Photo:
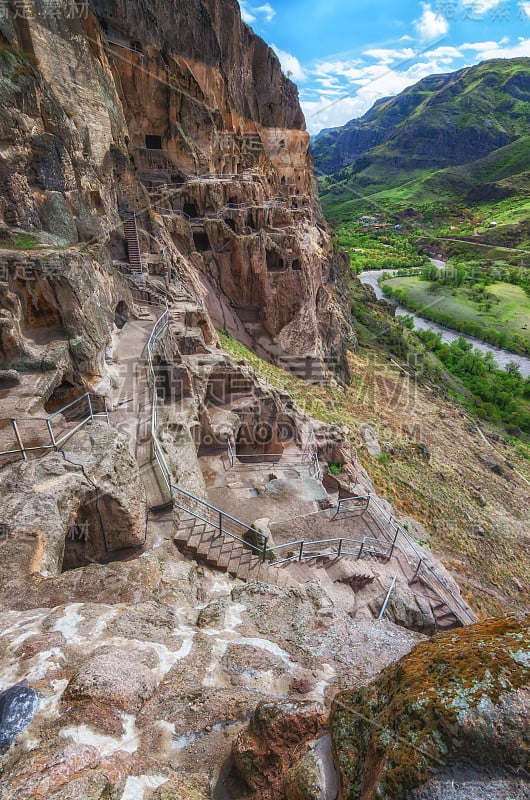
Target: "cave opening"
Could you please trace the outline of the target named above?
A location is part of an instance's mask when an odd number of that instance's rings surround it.
[[[285,270],[285,265],[284,261],[276,251],[272,250],[267,250],[266,255],[266,264],[268,272],[281,272]]]
[[[292,269],[295,271],[301,271],[302,267],[301,268],[301,263],[300,259],[294,259],[292,263]]]
[[[205,252],[211,249],[209,238],[207,234],[203,232],[193,232],[193,238],[194,244],[196,251],[201,252]]]
[[[199,217],[198,210],[196,204],[191,202],[184,203],[183,210],[184,214],[193,219],[195,219]]]
[[[225,224],[235,233],[236,231],[236,224],[235,220],[229,218],[224,220]]]
[[[64,407],[83,395],[85,391],[84,387],[75,384],[73,380],[63,379],[62,383],[56,387],[48,399],[45,403],[44,408],[48,414],[52,414]]]
[[[129,307],[125,301],[120,300],[117,305],[115,311],[114,321],[117,328],[121,330],[124,327],[128,320],[130,315]]]
[[[130,44],[130,50],[134,52],[139,54],[143,54],[143,48],[140,42],[136,41],[132,41]]]
[[[246,423],[240,426],[235,437],[235,444],[236,456],[241,462],[247,464],[264,462],[271,463],[275,463],[281,459],[283,447],[278,443],[273,426],[268,423],[261,422],[257,424],[251,425]]]
[[[162,150],[162,137],[159,135],[151,135],[145,135],[145,143],[146,149],[153,150]]]
[[[62,573],[87,566],[92,563],[101,563],[107,560],[109,555],[106,551],[101,521],[98,510],[98,502],[96,496],[91,495],[82,502],[72,523],[66,530],[64,551],[61,570]]]

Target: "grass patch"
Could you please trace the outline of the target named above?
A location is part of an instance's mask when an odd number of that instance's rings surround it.
[[[406,307],[433,321],[517,353],[530,353],[530,298],[522,287],[504,283],[495,283],[488,286],[486,295],[466,286],[458,287],[443,286],[438,283],[424,280],[420,277],[400,277],[385,281],[382,285],[383,290]]]
[[[19,250],[33,250],[39,246],[39,242],[37,238],[29,234],[18,234],[16,238],[15,244],[15,248]]]

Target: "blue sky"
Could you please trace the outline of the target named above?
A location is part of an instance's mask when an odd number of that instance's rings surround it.
[[[309,131],[313,134],[324,128],[340,125],[366,112],[377,99],[396,94],[428,74],[449,72],[492,58],[530,57],[530,1],[522,0],[435,0],[429,3],[410,0],[306,0],[240,0],[243,19],[278,52],[284,69],[298,85]]]

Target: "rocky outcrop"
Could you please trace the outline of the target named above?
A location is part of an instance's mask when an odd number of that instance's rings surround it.
[[[38,460],[20,461],[5,471],[1,486],[2,514],[6,535],[0,551],[0,570],[2,586],[0,605],[5,608],[32,606],[42,589],[41,579],[94,562],[111,560],[122,550],[141,547],[145,537],[145,492],[136,462],[131,455],[126,438],[116,430],[103,424],[94,423],[88,434],[78,433],[76,456],[52,454]]]
[[[373,684],[340,694],[334,700],[330,722],[336,758],[340,771],[343,800],[370,800],[375,797],[389,799],[430,797],[429,788],[417,789],[432,780],[434,790],[465,757],[475,765],[469,772],[480,798],[485,785],[507,780],[518,791],[528,792],[530,729],[528,724],[530,639],[527,619],[486,622],[467,629],[440,636],[420,645],[397,665],[385,670]],[[511,767],[519,773],[510,775],[503,770]],[[500,767],[497,776],[488,769]],[[443,797],[452,797],[448,788]]]
[[[334,274],[344,267],[324,229],[313,183],[308,137],[295,86],[283,75],[275,53],[242,22],[236,0],[194,0],[194,4],[153,0],[149,4],[91,3],[89,11],[74,13],[70,0],[32,0],[25,15],[9,15],[3,20],[2,83],[2,140],[9,143],[0,156],[0,194],[4,241],[16,241],[25,230],[50,247],[100,244],[99,261],[127,259],[122,222],[131,212],[137,213],[143,259],[167,281],[183,282],[204,300],[216,326],[227,328],[271,358],[308,356],[318,362],[331,357],[344,368],[344,338],[348,338],[347,312],[337,303],[333,287]]]
[[[235,769],[252,792],[251,796],[265,800],[282,797],[283,793],[284,773],[293,757],[292,753],[305,743],[315,738],[325,724],[323,709],[312,704],[300,702],[285,705],[269,704],[260,704],[255,711],[247,731],[240,735],[234,744],[233,755]]]

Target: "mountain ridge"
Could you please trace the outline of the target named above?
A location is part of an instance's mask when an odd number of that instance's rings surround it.
[[[454,72],[428,76],[394,97],[380,99],[360,119],[353,119],[340,128],[332,129],[314,140],[312,150],[317,172],[329,174],[353,165],[361,172],[374,163],[384,162],[399,163],[401,155],[407,157],[408,165],[442,168],[455,163],[461,164],[485,155],[512,142],[528,131],[527,115],[530,110],[530,58],[489,60]],[[370,159],[370,164],[357,162],[362,157]]]

